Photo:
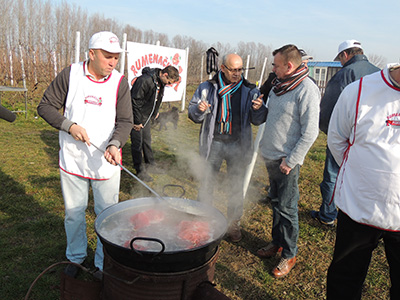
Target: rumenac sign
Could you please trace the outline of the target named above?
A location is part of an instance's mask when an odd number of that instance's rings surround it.
[[[128,79],[131,86],[134,80],[142,74],[142,69],[146,67],[162,69],[170,65],[171,65],[177,68],[179,72],[180,78],[179,82],[166,86],[164,93],[163,102],[174,101],[179,101],[184,99],[187,79],[187,50],[166,47],[154,45],[131,42],[127,42]]]

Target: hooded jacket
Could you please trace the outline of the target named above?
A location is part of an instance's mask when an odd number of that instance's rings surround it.
[[[157,68],[153,68],[145,67],[142,71],[142,75],[135,79],[132,85],[131,92],[131,96],[133,113],[134,125],[145,124],[152,117],[157,115],[160,106],[162,101],[165,86],[162,82],[159,76],[161,69]]]

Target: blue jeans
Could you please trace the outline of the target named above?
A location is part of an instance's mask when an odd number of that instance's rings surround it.
[[[300,165],[296,165],[287,176],[281,172],[279,167],[282,161],[283,160],[273,161],[265,159],[265,163],[268,171],[271,189],[270,193],[273,212],[272,243],[283,248],[282,255],[283,258],[293,258],[297,253],[298,249],[297,244],[299,233],[298,208],[299,193],[298,184]]]
[[[65,208],[65,218],[64,223],[67,240],[66,256],[69,261],[80,264],[84,261],[87,255],[87,246],[86,223],[85,215],[88,204],[89,189],[90,185],[92,186],[94,202],[94,209],[96,216],[104,209],[118,202],[121,170],[117,167],[115,173],[109,180],[92,180],[69,174],[60,169],[61,185]],[[98,238],[94,262],[95,266],[102,270],[104,257],[103,250],[103,246]]]
[[[322,203],[320,207],[319,214],[320,219],[325,222],[329,222],[334,221],[337,217],[338,212],[335,204],[332,198],[336,181],[337,175],[339,171],[339,165],[337,164],[328,147],[327,146],[326,153],[326,157],[324,171],[323,176],[323,180],[320,185],[320,189],[322,198]]]
[[[198,198],[201,201],[213,205],[215,201],[213,194],[216,183],[216,177],[224,160],[226,161],[227,169],[227,183],[229,190],[227,213],[228,222],[240,220],[243,214],[243,204],[244,200],[243,193],[243,188],[246,162],[241,151],[241,146],[240,142],[234,142],[232,143],[217,141],[212,142],[210,153],[207,160],[210,170],[204,174],[204,178],[201,182]],[[225,189],[226,185],[220,187],[220,189]]]

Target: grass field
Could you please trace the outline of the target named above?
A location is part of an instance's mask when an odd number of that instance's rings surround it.
[[[21,114],[13,124],[0,120],[0,277],[0,300],[24,299],[31,284],[40,273],[50,265],[65,260],[65,236],[63,222],[64,209],[59,180],[58,161],[58,133],[40,118],[35,118],[35,109],[38,99],[30,101],[30,110],[27,121]],[[309,210],[318,208],[320,204],[319,182],[321,182],[325,155],[326,137],[322,132],[308,155],[301,169],[299,210],[300,226],[299,250],[297,264],[287,277],[275,280],[270,273],[279,258],[261,260],[255,254],[256,250],[271,240],[272,212],[269,204],[259,204],[259,200],[266,197],[267,173],[260,156],[257,161],[246,198],[244,217],[242,221],[244,238],[236,245],[224,239],[220,245],[220,254],[217,262],[215,278],[216,287],[233,300],[290,299],[324,299],[326,290],[326,275],[332,256],[336,230],[325,228],[309,217]],[[150,173],[155,180],[149,184],[155,191],[162,191],[165,184],[180,184],[186,189],[185,198],[196,199],[198,186],[198,173],[194,165],[198,144],[199,125],[192,123],[187,117],[187,110],[180,114],[178,129],[169,128],[161,131],[153,130],[153,148],[158,166],[157,172]],[[389,282],[388,269],[382,243],[374,253],[363,291],[363,299],[388,299]],[[51,300],[60,298],[60,276],[63,266],[59,266],[42,276],[33,289],[29,299]],[[120,201],[149,195],[148,191],[127,174],[122,172]],[[95,217],[91,202],[87,214],[89,246],[88,264],[93,263],[93,252],[96,240],[93,224]],[[123,164],[133,172],[129,141],[123,149]],[[188,98],[194,92],[188,89]],[[220,177],[224,177],[226,171],[222,170]],[[223,203],[220,208],[225,213]],[[224,192],[219,197],[224,198]]]

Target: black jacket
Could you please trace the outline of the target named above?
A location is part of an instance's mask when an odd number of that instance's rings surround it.
[[[131,89],[131,95],[133,114],[134,124],[137,125],[141,124],[145,125],[148,119],[157,115],[159,108],[161,104],[165,86],[162,82],[159,76],[161,69],[157,68],[151,68],[147,67],[142,70],[142,75],[137,78],[134,82]],[[158,96],[157,93],[157,88],[158,89]]]
[[[268,77],[266,81],[264,82],[260,88],[260,93],[264,95],[263,98],[265,104],[268,98],[269,93],[272,88],[273,87],[272,82],[276,77],[276,75],[274,72],[270,72]]]

